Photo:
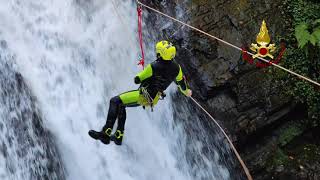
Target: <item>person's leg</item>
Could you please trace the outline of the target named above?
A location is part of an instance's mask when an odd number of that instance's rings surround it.
[[[119,109],[118,121],[118,125],[117,130],[119,130],[124,131],[126,118],[126,111],[125,106],[121,106]]]
[[[120,94],[119,97],[122,103],[120,107],[119,106],[118,117],[118,125],[117,129],[123,131],[125,127],[126,115],[126,107],[136,107],[140,105],[138,103],[140,96],[139,90],[133,90],[135,91],[130,91]]]
[[[112,141],[114,141],[115,144],[120,145],[122,144],[122,141],[124,133],[124,129],[126,118],[126,111],[125,106],[120,106],[119,110],[118,119],[118,124],[116,132],[110,137]]]
[[[114,96],[116,97],[111,98],[110,102],[109,107],[106,123],[103,128],[103,130],[105,130],[109,128],[112,130],[115,122],[119,114],[119,110],[122,105],[123,107],[122,102],[119,96]]]
[[[88,133],[94,139],[102,141],[105,144],[109,144],[112,132],[113,127],[115,122],[117,118],[119,113],[119,109],[122,105],[122,101],[121,101],[119,96],[114,96],[116,97],[111,98],[109,106],[108,114],[106,123],[103,127],[101,131],[90,130]]]
[[[115,144],[120,145],[122,144],[122,141],[124,133],[126,118],[126,107],[135,107],[140,105],[138,103],[140,96],[139,90],[134,90],[136,91],[132,91],[126,92],[124,93],[119,96],[122,103],[119,107],[118,112],[118,126],[116,131],[112,137],[111,137]]]
[[[126,114],[125,107],[139,106],[138,102],[139,102],[140,95],[139,90],[133,90],[135,91],[130,91],[111,98],[108,113],[106,124],[103,127],[101,131],[90,130],[89,132],[88,132],[91,137],[97,140],[101,140],[104,144],[109,144],[110,140],[110,138],[114,138],[111,140],[114,140],[116,144],[121,145],[123,136],[124,126],[125,128]],[[111,137],[112,130],[115,122],[118,117],[118,125],[116,133]]]

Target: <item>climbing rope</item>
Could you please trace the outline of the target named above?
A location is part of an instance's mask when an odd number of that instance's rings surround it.
[[[136,0],[137,4],[142,6],[157,13],[170,19],[174,21],[184,25],[207,36],[212,38],[218,41],[236,49],[242,52],[243,52],[242,48],[239,47],[221,39],[208,33],[197,28],[179,20],[162,12],[151,7],[142,3],[138,0]],[[274,66],[282,70],[294,75],[311,83],[320,87],[320,83],[317,82],[307,77],[301,75],[283,67],[277,64],[271,62],[261,57],[258,57],[258,59]],[[249,53],[247,54],[254,55],[254,54],[250,52],[246,52]]]
[[[197,102],[194,98],[190,97],[204,112],[208,115],[219,128],[223,133],[226,138],[230,144],[235,154],[243,168],[249,180],[252,180],[252,178],[247,167],[246,166],[240,156],[232,142],[223,129],[213,117]],[[142,10],[141,6],[138,6],[137,10],[138,14],[138,30],[139,40],[142,58],[139,62],[139,66],[140,65],[144,66],[144,53],[143,48],[142,29]],[[119,13],[118,12],[117,7],[114,2],[115,1],[111,0],[113,6],[116,13],[124,27],[127,27],[126,24]],[[139,1],[137,0],[137,3],[155,11],[166,16],[183,24],[188,26],[190,25],[188,25],[160,12],[150,7],[143,4]],[[229,43],[228,42],[229,45],[234,47],[238,49],[239,48],[235,46]],[[128,31],[130,30],[126,29],[128,33],[130,32]],[[195,29],[197,29],[191,26],[189,26]],[[130,40],[133,42],[133,41],[131,38]]]
[[[145,62],[144,61],[145,59],[143,47],[142,28],[142,10],[141,6],[139,6],[137,7],[138,19],[138,31],[139,41],[141,53],[142,59],[140,60],[139,61],[138,65],[142,65],[143,69],[144,67]]]
[[[212,117],[210,113],[203,107],[192,97],[189,98],[204,111],[211,119],[219,128],[226,138],[235,154],[240,163],[244,170],[246,175],[247,175],[248,180],[252,180],[252,177],[247,167],[242,159],[239,154],[232,142],[226,133],[216,120]]]
[[[253,179],[247,167],[230,139],[223,129],[219,124],[211,115],[208,111],[204,108],[192,97],[189,98],[204,111],[219,128],[222,132],[226,138],[236,156],[240,163],[248,179],[249,180],[253,180]],[[228,45],[237,49],[242,50],[242,49],[232,44],[215,37],[194,27],[180,21],[170,16],[163,13],[148,6],[143,4],[139,1],[137,0],[137,3],[152,10],[161,14],[171,19],[189,27],[203,33],[220,41],[223,42]],[[265,60],[268,62],[270,61]]]

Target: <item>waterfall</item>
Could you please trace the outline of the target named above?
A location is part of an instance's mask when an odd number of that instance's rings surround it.
[[[168,96],[164,101],[160,101],[153,112],[140,108],[127,108],[127,120],[124,141],[122,146],[117,146],[113,144],[105,145],[90,138],[87,133],[90,129],[100,130],[105,122],[110,98],[122,92],[137,89],[133,81],[134,75],[142,69],[137,66],[139,50],[136,31],[136,7],[133,1],[123,0],[115,2],[122,19],[126,24],[122,23],[115,11],[110,0],[0,0],[0,38],[1,42],[0,75],[1,84],[0,117],[0,151],[0,179],[20,180],[49,179],[86,180],[114,179],[127,180],[159,180],[172,179],[176,180],[209,179],[230,179],[230,174],[226,164],[220,159],[214,145],[210,151],[214,153],[215,160],[210,161],[205,155],[188,153],[187,142],[191,134],[186,132],[183,126],[184,121],[176,121],[173,114],[172,96],[176,90],[173,84],[168,91]],[[148,62],[155,58],[152,46],[147,46]],[[204,161],[212,167],[197,171]],[[201,148],[201,141],[194,140],[194,146]],[[190,161],[189,156],[195,156],[200,161]],[[144,39],[151,44],[157,39]],[[203,172],[212,170],[216,172]]]
[[[64,179],[64,167],[62,166],[60,157],[51,134],[48,130],[44,129],[41,114],[35,103],[35,99],[24,82],[23,77],[16,71],[13,63],[16,57],[9,53],[6,41],[2,40],[0,44],[0,114],[0,180],[27,179]]]

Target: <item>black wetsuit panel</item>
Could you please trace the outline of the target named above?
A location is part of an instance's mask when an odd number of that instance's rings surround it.
[[[170,84],[175,80],[179,73],[180,68],[178,64],[176,62],[172,61],[167,61],[158,59],[152,63],[151,64],[153,75],[149,78],[145,80],[142,82],[140,87],[145,87],[149,93],[152,97],[155,97],[158,92],[161,92],[167,89]]]

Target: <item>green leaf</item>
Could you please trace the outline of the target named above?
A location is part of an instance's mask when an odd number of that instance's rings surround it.
[[[313,34],[311,35],[310,36],[310,42],[314,47],[318,41],[317,42],[317,37]]]
[[[310,40],[310,36],[311,36],[308,30],[308,24],[304,23],[302,23],[297,26],[296,25],[295,31],[295,35],[299,45],[299,48],[303,48],[309,41]]]
[[[320,39],[320,28],[317,28],[317,30],[316,28],[312,34],[312,36],[314,36],[317,40],[319,43]]]
[[[314,21],[313,24],[314,25],[320,24],[320,19],[318,19]]]

